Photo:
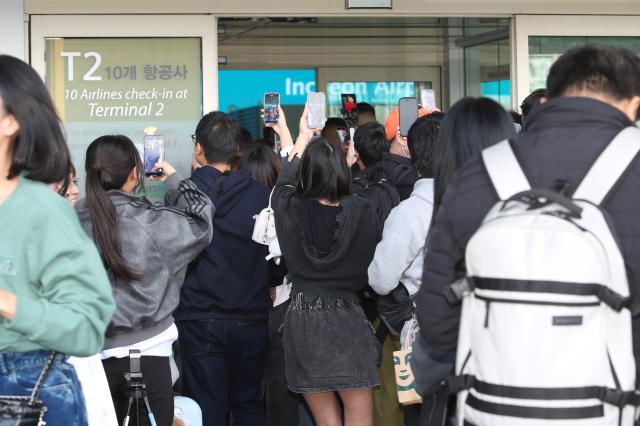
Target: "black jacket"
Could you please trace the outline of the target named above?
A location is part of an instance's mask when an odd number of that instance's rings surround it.
[[[383,157],[379,164],[379,166],[383,171],[387,178],[397,189],[401,201],[408,199],[412,192],[414,185],[419,178],[417,172],[413,166],[410,159],[395,154],[387,153],[383,153]]]
[[[478,155],[464,165],[446,191],[442,205],[437,213],[426,254],[424,265],[423,283],[417,295],[417,313],[422,335],[429,345],[440,351],[455,352],[459,322],[460,308],[448,304],[443,293],[444,289],[465,273],[464,251],[468,241],[490,209],[499,200]],[[524,130],[512,144],[524,172],[533,187],[551,188],[560,180],[567,182],[570,195],[609,142],[623,129],[633,124],[623,113],[605,103],[585,98],[555,98],[536,108],[531,115]],[[640,292],[640,161],[636,158],[623,178],[605,202],[604,207],[611,217],[626,263],[633,298]],[[636,365],[640,367],[640,320],[636,318],[633,325]]]
[[[255,220],[252,218],[268,205],[269,191],[267,187],[256,181],[245,170],[228,174],[214,200],[216,208],[213,220],[213,238],[211,244],[191,263],[182,289],[179,306],[174,316],[178,320],[217,319],[238,319],[267,318],[269,309],[272,305],[268,290],[269,282],[269,268],[265,258],[268,254],[267,246],[256,243],[251,239]],[[193,172],[192,179],[203,193],[209,194],[213,185],[222,175],[219,171],[211,167],[202,167]]]
[[[296,192],[295,185],[297,173],[300,166],[300,159],[296,157],[290,161],[283,161],[283,165],[273,197],[273,206],[275,213],[276,229],[283,256],[286,260],[290,278],[294,286],[294,291],[304,287],[306,291],[329,291],[354,294],[366,286],[368,281],[367,269],[373,258],[376,245],[380,239],[376,216],[365,199],[349,195],[340,199],[340,211],[336,218],[337,225],[334,230],[333,243],[328,253],[324,253],[315,245],[311,236],[311,224],[302,217],[305,211],[303,204],[305,200]]]

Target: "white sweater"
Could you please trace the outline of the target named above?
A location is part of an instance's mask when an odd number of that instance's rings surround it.
[[[369,284],[378,294],[385,295],[392,291],[400,283],[404,284],[411,296],[417,292],[421,284],[423,270],[424,252],[425,244],[433,210],[434,186],[433,179],[420,179],[415,184],[413,191],[408,199],[402,202],[391,211],[385,222],[382,239],[376,248],[374,259],[368,269]]]

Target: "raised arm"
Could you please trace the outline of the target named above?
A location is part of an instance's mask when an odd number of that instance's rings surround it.
[[[189,179],[185,179],[167,162],[156,165],[164,170],[164,174],[160,179],[166,184],[165,206],[153,206],[146,215],[140,217],[139,221],[144,221],[141,225],[149,234],[165,257],[165,261],[173,272],[180,270],[190,263],[212,240],[212,218],[215,210],[210,198],[199,190],[194,182]]]

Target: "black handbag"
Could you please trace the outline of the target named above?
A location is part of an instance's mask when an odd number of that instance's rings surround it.
[[[44,404],[38,397],[43,383],[57,353],[53,351],[44,366],[36,382],[33,390],[30,396],[10,396],[0,395],[0,426],[42,426],[46,424],[43,419],[47,408]]]

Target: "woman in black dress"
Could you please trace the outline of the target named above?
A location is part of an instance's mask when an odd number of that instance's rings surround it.
[[[293,286],[290,306],[286,314],[283,331],[286,376],[289,390],[303,394],[312,412],[317,425],[342,425],[342,416],[336,396],[336,392],[342,401],[345,425],[373,426],[373,388],[379,384],[377,365],[379,358],[379,347],[371,326],[359,304],[357,292],[367,285],[367,269],[372,259],[379,236],[376,216],[365,200],[350,195],[350,170],[342,148],[333,141],[323,138],[313,139],[313,130],[307,128],[305,110],[300,123],[300,134],[289,160],[285,160],[274,194],[274,205],[277,234]],[[283,138],[283,149],[291,142]]]

